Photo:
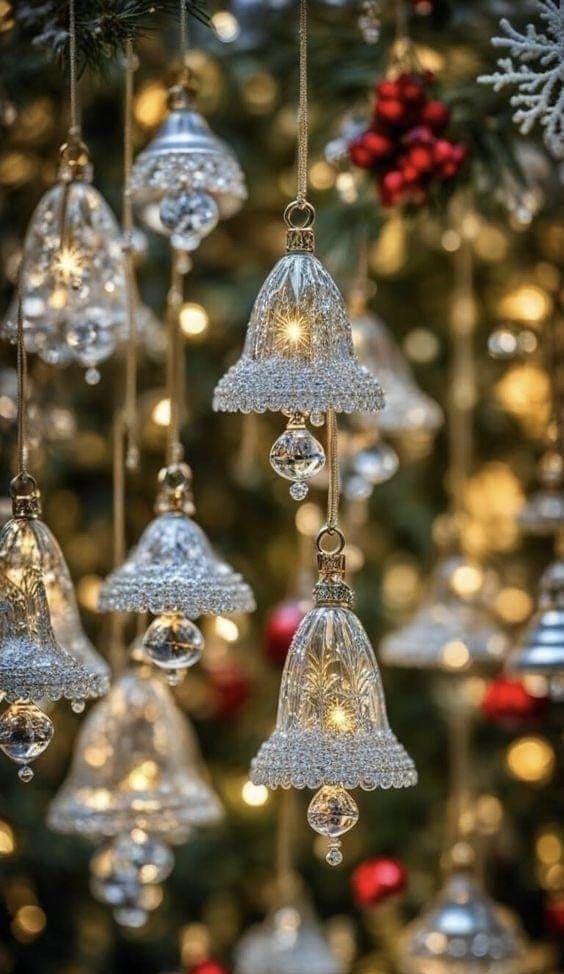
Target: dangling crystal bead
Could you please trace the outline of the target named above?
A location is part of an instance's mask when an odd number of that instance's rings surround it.
[[[145,651],[153,663],[160,668],[173,671],[174,683],[178,682],[178,673],[195,664],[201,657],[204,645],[204,640],[202,634],[196,625],[190,620],[180,614],[163,614],[153,621],[149,627],[144,637],[143,644]]]
[[[352,465],[355,473],[370,484],[375,486],[384,483],[393,477],[399,466],[399,458],[395,450],[387,443],[380,441],[373,446],[362,450],[354,457]]]
[[[83,713],[85,709],[85,701],[78,699],[71,702],[71,708],[74,713],[79,714]]]
[[[34,772],[29,766],[25,765],[18,771],[18,776],[20,780],[24,783],[28,783],[32,780],[34,776]]]
[[[325,419],[323,412],[314,412],[316,411],[310,413],[310,417],[309,418],[312,426],[317,427],[323,427]]]
[[[307,817],[312,829],[330,840],[330,844],[326,859],[330,865],[338,865],[342,860],[339,837],[347,832],[355,826],[358,820],[359,814],[358,806],[350,794],[343,788],[339,786],[323,786],[314,796],[308,808]]]
[[[203,237],[207,236],[216,226],[219,218],[218,206],[213,197],[206,193],[198,191],[187,193],[181,193],[175,196],[169,195],[165,196],[160,205],[159,215],[162,223],[166,230],[172,233],[172,240],[176,248],[190,251],[197,248]]]
[[[316,475],[323,467],[325,463],[325,454],[322,446],[306,428],[303,413],[293,413],[290,418],[286,430],[273,444],[270,454],[270,462],[273,468],[281,477],[294,482],[289,491],[294,500],[303,500],[308,491],[306,482]]]
[[[20,775],[21,781],[29,781],[33,776],[33,771],[26,765],[41,755],[49,744],[53,736],[54,728],[51,719],[32,702],[16,701],[0,716],[0,748],[14,763],[22,765]]]

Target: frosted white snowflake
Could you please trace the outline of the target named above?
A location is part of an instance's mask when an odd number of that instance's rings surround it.
[[[524,34],[516,30],[507,19],[501,20],[500,26],[507,36],[491,38],[493,46],[507,50],[511,56],[498,59],[498,70],[495,74],[480,76],[479,82],[492,85],[497,92],[508,86],[516,86],[517,90],[510,100],[510,104],[516,109],[512,119],[519,125],[522,133],[526,135],[537,121],[543,126],[546,145],[555,157],[564,159],[564,0],[537,0],[537,5],[544,32],[540,32],[534,24],[528,24]]]

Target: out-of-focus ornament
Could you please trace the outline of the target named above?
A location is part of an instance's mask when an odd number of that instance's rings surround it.
[[[358,809],[347,789],[399,788],[415,784],[417,776],[413,763],[389,727],[380,675],[372,647],[360,622],[352,610],[353,593],[344,580],[345,563],[342,551],[344,540],[338,531],[339,549],[331,554],[323,552],[318,541],[319,578],[314,589],[314,606],[304,617],[290,647],[282,678],[276,728],[252,762],[251,775],[253,782],[275,788],[279,786],[318,789],[309,807],[308,820],[313,829],[329,839],[328,862],[337,865],[342,859],[339,837],[355,825],[358,818]]]
[[[138,827],[129,832],[121,834],[98,850],[91,859],[90,867],[92,892],[96,899],[113,907],[115,920],[121,925],[134,928],[142,926],[146,921],[149,911],[158,905],[160,898],[152,895],[156,884],[163,882],[171,873],[174,865],[173,853],[165,843],[151,836]]]
[[[519,515],[519,523],[525,532],[536,535],[549,535],[557,532],[564,524],[564,492],[563,488],[564,462],[561,455],[555,450],[550,449],[544,454],[539,463],[539,477],[541,484],[541,489],[533,494],[527,501]]]
[[[457,555],[440,561],[433,574],[429,591],[421,607],[407,624],[383,639],[380,652],[382,660],[389,665],[440,669],[449,672],[463,672],[473,669],[494,669],[500,666],[508,646],[508,639],[488,611],[487,604],[492,585],[491,573]]]
[[[564,695],[564,562],[556,561],[546,571],[540,580],[538,610],[532,620],[521,647],[510,657],[509,664],[510,669],[522,674],[542,675],[548,680],[551,695],[559,699]]]
[[[358,906],[367,907],[376,905],[404,891],[408,881],[408,874],[404,864],[395,858],[383,857],[376,857],[364,861],[354,869],[350,881],[354,899]]]
[[[230,970],[216,960],[210,958],[199,962],[189,967],[187,974],[230,974]]]
[[[138,543],[121,566],[109,575],[102,587],[99,603],[101,610],[107,612],[124,611],[149,612],[159,615],[146,634],[145,646],[152,661],[166,671],[171,682],[177,682],[186,668],[197,661],[203,648],[203,636],[188,619],[204,614],[217,615],[232,612],[251,612],[255,606],[252,592],[242,577],[217,557],[203,531],[189,516],[194,513],[191,489],[191,470],[186,464],[174,463],[163,469],[159,476],[161,488],[156,505],[157,517],[148,525]]]
[[[506,909],[499,906],[490,899],[477,878],[467,871],[457,870],[450,874],[434,902],[421,916],[408,926],[399,948],[399,968],[402,974],[521,974],[525,968],[526,946],[516,918]]]
[[[323,469],[325,462],[325,454],[321,443],[310,433],[305,424],[305,417],[300,413],[293,413],[288,421],[286,430],[274,443],[270,452],[270,463],[274,470],[283,478],[291,481],[290,494],[294,500],[301,501],[306,497],[308,492],[308,481]]]
[[[70,772],[50,806],[48,820],[50,827],[59,832],[75,834],[94,840],[121,834],[137,828],[156,836],[187,831],[193,826],[212,825],[221,818],[222,810],[219,800],[204,778],[193,732],[175,704],[167,687],[146,668],[132,668],[123,673],[114,684],[107,697],[91,710],[80,732]]]
[[[549,900],[544,909],[544,917],[547,930],[550,936],[560,939],[564,938],[564,895],[557,895]]]
[[[291,599],[280,603],[271,611],[267,619],[264,635],[264,649],[267,659],[275,665],[280,666],[284,665],[292,640],[305,614],[310,607],[309,603],[296,599]]]
[[[358,19],[358,25],[366,43],[371,44],[376,44],[380,38],[381,26],[381,5],[380,0],[363,0],[361,7],[361,13]]]
[[[375,421],[383,434],[400,435],[417,431],[435,432],[443,422],[442,410],[435,401],[420,390],[415,381],[407,362],[401,353],[390,332],[379,318],[367,312],[352,319],[352,331],[354,347],[360,361],[371,371],[376,371],[385,393],[385,406]],[[371,420],[363,417],[362,422],[365,427]]]
[[[392,478],[399,468],[399,458],[395,450],[383,440],[377,439],[373,445],[361,450],[353,456],[351,466],[354,474],[372,487],[386,482]]]
[[[58,181],[41,199],[31,219],[24,242],[21,272],[25,346],[50,364],[65,365],[74,361],[85,368],[87,381],[96,382],[99,378],[98,366],[112,354],[117,344],[125,338],[127,333],[125,268],[120,231],[116,219],[103,198],[91,184],[92,170],[86,147],[74,136],[62,148]],[[18,301],[16,296],[3,323],[3,336],[15,341],[17,332],[17,313]]]
[[[179,250],[193,251],[215,227],[219,219],[229,217],[239,209],[247,196],[243,173],[230,148],[211,131],[205,119],[195,108],[193,99],[195,91],[193,81],[184,79],[170,89],[168,97],[169,113],[151,143],[137,158],[133,167],[131,186],[135,206],[143,222],[153,230],[169,236],[174,247]]]
[[[540,716],[545,710],[548,702],[546,697],[534,695],[528,691],[522,680],[500,675],[491,681],[481,702],[481,710],[485,717],[492,722],[504,725],[514,726]]]
[[[479,83],[492,85],[495,91],[500,91],[508,87],[514,87],[517,91],[510,97],[510,104],[515,110],[512,118],[526,136],[537,122],[543,127],[545,144],[555,158],[564,159],[564,103],[561,67],[564,54],[564,10],[557,0],[536,0],[535,7],[542,25],[542,31],[533,23],[528,24],[525,32],[521,33],[505,18],[499,23],[505,35],[492,38],[492,45],[505,51],[509,56],[501,57],[497,63],[499,70],[491,75],[484,75],[478,78]]]
[[[436,4],[436,0],[411,0],[411,4],[416,14],[420,16],[428,16],[433,13]]]
[[[213,714],[215,718],[229,722],[237,719],[241,711],[249,701],[252,691],[250,680],[248,675],[236,659],[231,659],[212,667],[210,673],[210,682],[213,695]]]

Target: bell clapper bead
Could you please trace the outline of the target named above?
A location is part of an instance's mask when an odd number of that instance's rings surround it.
[[[343,855],[341,849],[341,841],[338,839],[330,841],[328,850],[325,857],[327,863],[332,866],[337,866],[341,864],[343,860]]]
[[[18,774],[19,779],[24,783],[29,783],[33,779],[34,775],[32,768],[26,765],[19,769]]]
[[[325,860],[332,866],[339,865],[343,859],[341,848],[340,837],[356,825],[359,815],[358,807],[353,797],[341,786],[325,785],[318,790],[310,802],[307,813],[308,823],[312,829],[329,840],[329,845]]]
[[[301,501],[308,495],[308,481],[320,471],[325,464],[325,454],[321,444],[306,427],[304,414],[296,411],[291,413],[285,430],[272,446],[270,453],[270,462],[275,472],[285,479],[292,481],[289,492],[291,497],[297,501]]]
[[[71,707],[72,711],[76,714],[80,714],[84,712],[85,708],[85,701],[81,699],[76,699],[71,702]]]
[[[192,621],[181,614],[172,612],[160,614],[150,625],[143,638],[143,648],[149,659],[158,667],[166,671],[169,684],[174,686],[181,682],[187,669],[200,660],[204,646],[204,639],[202,633]]]

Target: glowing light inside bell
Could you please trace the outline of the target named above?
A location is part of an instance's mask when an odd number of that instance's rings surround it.
[[[64,288],[58,288],[49,294],[49,306],[55,310],[60,310],[66,306],[67,300],[67,294]]]
[[[357,725],[354,713],[345,704],[339,703],[335,703],[329,707],[326,717],[326,724],[329,729],[343,733],[350,733],[354,731]]]
[[[147,760],[142,762],[131,770],[126,779],[126,786],[135,791],[144,791],[155,786],[157,782],[159,774],[159,770],[155,762],[151,760]]]
[[[64,284],[72,287],[76,287],[80,286],[86,266],[87,261],[86,254],[78,248],[73,246],[65,246],[58,251],[53,260],[53,270],[58,277]]]
[[[276,341],[276,350],[282,353],[294,352],[299,353],[306,351],[309,346],[310,335],[309,330],[307,316],[296,312],[290,314],[284,313],[277,314],[274,319],[276,330],[275,343]]]
[[[241,791],[241,795],[245,804],[251,807],[261,807],[268,801],[269,795],[268,789],[262,785],[255,785],[248,779],[243,785]]]

